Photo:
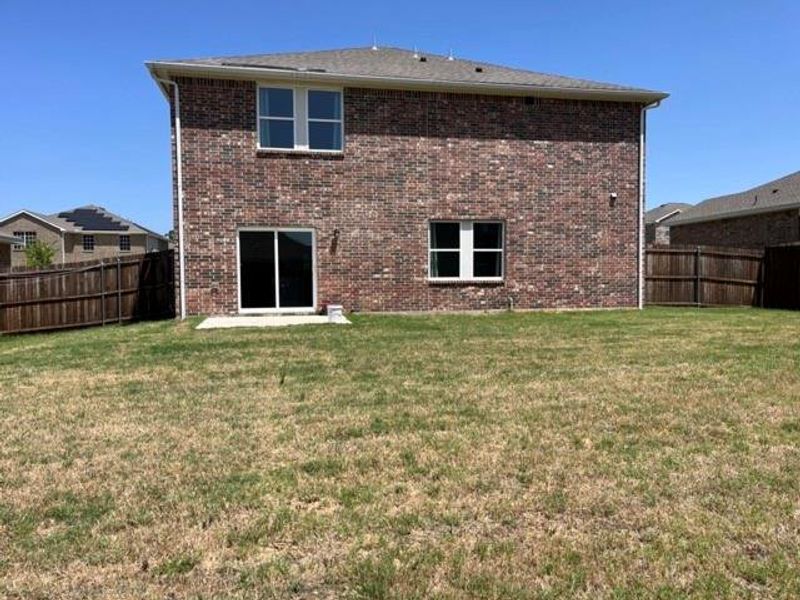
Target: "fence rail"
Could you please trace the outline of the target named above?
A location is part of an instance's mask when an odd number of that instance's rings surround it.
[[[645,270],[646,302],[652,304],[683,306],[760,306],[762,302],[763,262],[764,252],[757,250],[734,249],[707,247],[670,247],[651,247],[647,249]]]
[[[46,270],[19,270],[9,273],[0,274],[0,332],[8,333],[34,332],[112,323],[173,317],[175,312],[172,250],[85,263],[79,263]]]

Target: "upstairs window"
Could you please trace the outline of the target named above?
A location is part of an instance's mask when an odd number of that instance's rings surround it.
[[[503,223],[497,222],[470,221],[443,221],[430,223],[429,242],[429,278],[435,280],[499,280],[503,279],[504,249]]]
[[[82,244],[84,252],[93,252],[95,247],[95,236],[90,234],[82,235]]]
[[[27,231],[23,232],[13,232],[13,236],[23,241],[19,244],[13,244],[13,249],[20,251],[33,244],[37,240],[36,232],[32,231]]]
[[[342,150],[342,118],[341,91],[308,90],[308,128],[309,148],[313,150]]]
[[[294,90],[283,88],[259,88],[259,143],[261,148],[270,148],[291,149],[295,148]]]
[[[276,87],[258,87],[258,149],[330,152],[340,152],[343,147],[343,115],[341,90],[330,90],[299,87],[294,88]]]
[[[119,236],[119,252],[130,252],[131,248],[131,244],[130,235],[123,234]]]

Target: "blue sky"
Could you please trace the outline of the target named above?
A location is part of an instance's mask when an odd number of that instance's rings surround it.
[[[531,69],[653,88],[673,95],[649,117],[648,206],[670,201],[694,201],[751,186],[800,169],[800,49],[795,28],[800,21],[800,1],[561,2],[474,2],[466,1],[342,2],[206,1],[66,2],[0,0],[0,72],[4,93],[0,95],[0,214],[24,207],[47,212],[84,203],[96,203],[164,232],[170,228],[170,173],[167,105],[142,65],[148,59],[252,53],[369,45],[375,33],[380,44],[410,47],[445,53],[452,47],[455,55]]]

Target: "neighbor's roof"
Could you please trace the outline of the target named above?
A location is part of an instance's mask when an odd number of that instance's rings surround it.
[[[397,48],[378,48],[362,47],[358,48],[302,52],[154,61],[146,63],[154,77],[196,74],[249,79],[277,78],[310,81],[336,81],[356,85],[407,88],[428,87],[471,90],[481,89],[485,92],[499,91],[568,97],[589,97],[650,103],[668,97],[665,93],[633,87],[549,74],[424,52]]]
[[[796,208],[800,208],[800,171],[783,177],[742,192],[711,198],[703,201],[670,220],[670,226],[728,218],[751,214]]]
[[[669,219],[672,219],[682,212],[691,207],[691,205],[686,203],[666,203],[652,209],[645,213],[645,224],[659,223]]]
[[[109,233],[146,234],[165,239],[163,236],[136,223],[114,214],[102,207],[93,205],[88,205],[52,214],[44,214],[25,209],[19,211],[0,219],[1,224],[20,214],[27,214],[62,231],[73,233]]]

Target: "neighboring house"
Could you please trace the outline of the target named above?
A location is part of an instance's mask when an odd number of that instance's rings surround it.
[[[37,240],[43,242],[54,249],[54,263],[67,263],[168,249],[167,238],[97,206],[85,206],[49,215],[27,210],[22,210],[0,219],[0,232],[17,237],[21,242],[11,247],[11,267],[26,266],[25,247]]]
[[[21,240],[11,235],[0,232],[0,272],[5,272],[9,270],[11,266],[11,250],[12,246],[21,243]]]
[[[645,236],[646,244],[666,245],[670,244],[669,229],[670,220],[674,218],[692,206],[684,203],[666,203],[650,210],[645,213]]]
[[[676,245],[706,245],[748,248],[754,248],[800,241],[800,171],[742,192],[708,199],[683,212],[670,221],[670,243]]]
[[[176,192],[174,211],[178,242],[178,282],[182,281],[182,314],[316,311],[330,303],[342,303],[346,310],[381,311],[524,308],[637,307],[641,300],[644,110],[666,97],[664,93],[539,73],[402,49],[359,48],[344,50],[151,62],[146,64],[171,105]]]

